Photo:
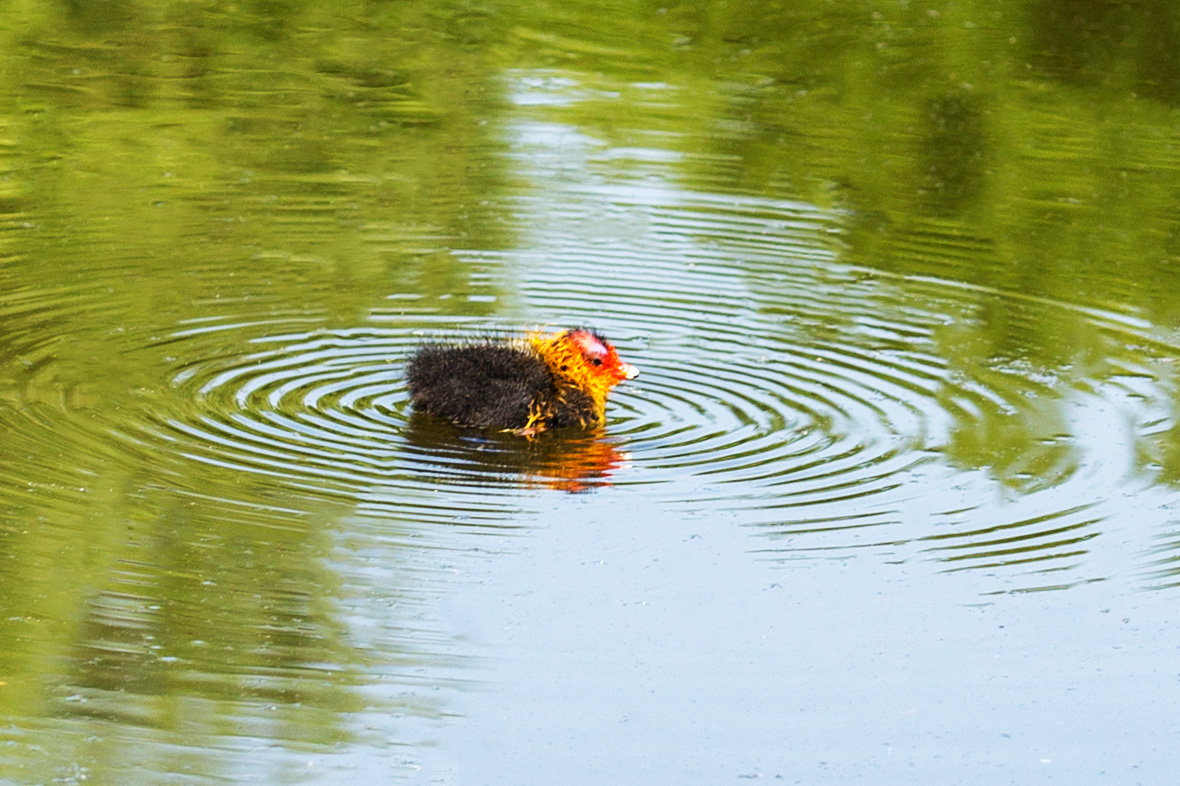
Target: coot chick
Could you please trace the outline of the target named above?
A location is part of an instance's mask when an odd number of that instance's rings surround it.
[[[408,363],[407,376],[414,409],[461,426],[504,430],[531,437],[547,429],[575,426],[585,429],[604,425],[606,397],[615,384],[637,377],[638,369],[620,360],[616,351],[601,335],[587,328],[574,328],[547,335],[531,333],[525,339],[457,344],[425,344]]]

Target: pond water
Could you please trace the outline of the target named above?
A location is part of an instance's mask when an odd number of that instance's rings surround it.
[[[810,783],[1166,783],[1180,764],[1180,413],[1180,12],[1163,3],[775,3],[619,4],[20,3],[0,10],[0,769],[4,783]],[[402,372],[423,340],[581,324],[597,327],[642,374],[613,393],[604,430],[524,438],[457,430],[412,414]]]

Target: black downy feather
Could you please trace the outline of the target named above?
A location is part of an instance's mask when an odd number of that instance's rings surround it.
[[[416,409],[462,426],[511,429],[522,428],[528,424],[531,405],[540,391],[555,391],[554,380],[544,362],[531,351],[511,346],[488,343],[457,346],[430,344],[421,347],[409,363],[407,374],[410,392]]]
[[[407,375],[411,396],[416,410],[466,427],[508,429],[521,429],[536,425],[529,418],[540,414],[545,427],[585,426],[595,420],[593,401],[586,393],[568,386],[560,386],[543,360],[528,348],[490,342],[456,346],[432,344],[422,346],[408,364]]]

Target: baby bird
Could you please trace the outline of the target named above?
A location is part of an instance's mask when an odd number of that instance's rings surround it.
[[[461,426],[504,430],[531,437],[547,429],[574,426],[585,429],[601,426],[604,422],[607,393],[619,382],[637,377],[637,368],[621,361],[615,349],[599,334],[587,328],[574,328],[547,335],[533,332],[523,339],[451,345],[425,344],[408,363],[407,376],[414,409]]]

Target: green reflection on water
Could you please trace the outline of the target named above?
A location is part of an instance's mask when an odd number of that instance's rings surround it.
[[[0,411],[13,428],[0,443],[4,472],[0,711],[9,718],[85,718],[185,733],[250,735],[264,707],[288,708],[278,739],[327,745],[356,737],[340,717],[365,706],[353,689],[369,656],[345,634],[338,580],[322,563],[322,526],[350,509],[345,502],[283,494],[231,470],[191,469],[145,450],[134,467],[110,460],[99,410],[139,422],[160,409],[182,410],[166,380],[174,328],[215,314],[247,327],[206,344],[210,355],[239,353],[255,321],[305,320],[321,326],[354,326],[399,293],[424,299],[433,314],[503,314],[507,285],[476,280],[452,249],[511,250],[515,237],[506,202],[515,192],[504,161],[507,69],[573,69],[611,89],[555,116],[620,145],[656,144],[687,154],[670,172],[688,187],[795,198],[837,207],[848,218],[839,241],[843,260],[905,280],[923,276],[966,284],[950,308],[959,317],[934,338],[959,384],[1037,401],[1012,411],[1002,401],[940,402],[956,417],[945,455],[960,468],[983,468],[1019,491],[1051,486],[1077,470],[1059,391],[1154,371],[1180,318],[1180,160],[1175,109],[1180,93],[1180,12],[1167,3],[793,3],[603,4],[349,3],[148,4],[24,2],[0,9]],[[1180,478],[1177,426],[1169,426],[1135,444],[1141,468],[1174,485]],[[1137,333],[1091,319],[1087,308],[1109,308],[1149,323]],[[25,770],[30,754],[11,777],[42,781],[57,770]],[[681,88],[647,100],[637,81]],[[422,656],[411,634],[389,658]],[[65,743],[55,750],[59,763],[79,755]],[[410,700],[396,711],[431,713]],[[1165,554],[1160,581],[1175,580]]]
[[[512,235],[485,200],[504,185],[496,114],[502,101],[494,53],[478,46],[481,14],[419,4],[246,3],[236,7],[124,3],[7,5],[0,28],[0,226],[0,410],[4,411],[1,598],[0,713],[23,729],[5,753],[3,777],[29,782],[86,777],[92,782],[146,782],[167,771],[233,778],[254,767],[279,781],[303,777],[292,763],[251,753],[266,739],[294,751],[373,743],[374,732],[351,719],[372,702],[356,690],[411,667],[431,645],[411,629],[374,638],[350,636],[342,619],[358,599],[325,564],[333,522],[353,508],[271,485],[237,471],[192,467],[154,444],[112,461],[108,449],[112,412],[127,424],[150,422],[153,412],[184,412],[166,378],[178,359],[169,337],[181,324],[215,313],[241,331],[206,343],[211,356],[235,353],[265,323],[355,325],[397,293],[451,293],[429,304],[434,312],[491,313],[497,294],[454,262],[451,248],[504,248]],[[408,695],[382,702],[384,714],[434,715],[433,699]]]
[[[586,125],[617,144],[639,143],[639,130],[661,128],[660,143],[683,149],[685,186],[799,197],[848,211],[841,259],[902,277],[927,276],[962,282],[974,289],[961,297],[957,340],[943,349],[948,362],[971,383],[1020,397],[1028,374],[1003,374],[1012,365],[1053,376],[1055,392],[1154,369],[1173,354],[1173,343],[1154,344],[1180,324],[1178,137],[1171,94],[1180,77],[1172,52],[1180,51],[1180,11],[1164,3],[1092,5],[1064,0],[1025,7],[1015,4],[765,4],[713,3],[653,14],[650,20],[672,45],[634,57],[649,68],[647,79],[687,87],[674,111],[636,101],[630,105],[639,118],[623,122],[613,93],[554,114]],[[1014,419],[964,416],[946,454],[961,467],[988,467],[997,478],[1018,487],[1039,486],[1068,474],[1068,444],[1045,445],[1054,430],[1048,423],[1066,421],[1050,400],[1038,403],[1040,428]],[[1089,318],[1084,307],[1111,308],[1151,323],[1144,333],[1118,331]],[[576,57],[606,71],[613,64],[605,54]],[[1154,452],[1152,469],[1173,460]]]

